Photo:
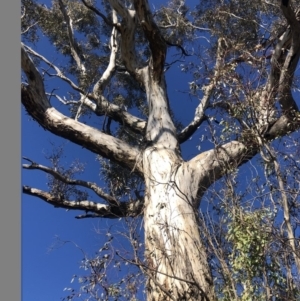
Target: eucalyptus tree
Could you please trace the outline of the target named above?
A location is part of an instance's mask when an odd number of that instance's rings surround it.
[[[144,261],[136,257],[134,262],[146,276],[147,300],[216,300],[220,298],[238,299],[241,290],[235,280],[231,278],[229,293],[219,292],[211,262],[212,253],[219,255],[212,233],[199,214],[201,202],[212,185],[235,174],[241,165],[248,164],[257,154],[272,170],[279,206],[283,213],[283,237],[287,237],[293,268],[300,272],[299,244],[294,233],[299,224],[291,214],[291,195],[280,167],[279,151],[284,152],[284,147],[278,148],[278,139],[295,134],[300,124],[300,116],[296,98],[299,91],[295,75],[300,55],[300,26],[296,1],[286,0],[271,2],[259,0],[201,1],[191,10],[184,1],[172,0],[157,8],[146,0],[119,1],[53,0],[51,8],[32,0],[22,0],[22,33],[21,56],[23,81],[21,85],[21,100],[28,114],[46,130],[83,147],[98,156],[107,187],[84,180],[74,179],[73,171],[63,172],[56,168],[43,166],[29,159],[24,168],[42,170],[54,179],[48,192],[28,186],[23,186],[23,192],[36,197],[56,207],[86,211],[81,217],[122,218],[136,218],[143,216],[145,247]],[[266,215],[257,213],[242,215],[235,212],[228,227],[228,241],[239,255],[229,258],[218,256],[223,275],[230,276],[231,271],[241,271],[239,258],[246,258],[251,250],[243,250],[237,241],[245,239],[235,226],[242,219],[254,227],[243,227],[241,231],[256,231],[266,245],[268,240],[256,226]],[[183,74],[190,74],[189,95],[199,101],[187,126],[181,126],[180,116],[175,116],[172,97],[166,84],[166,74],[179,66]],[[211,130],[205,134],[211,142],[211,148],[186,161],[180,147],[198,133],[203,133],[204,128]],[[61,62],[53,61],[34,49],[42,34],[49,39]],[[257,275],[250,273],[251,265],[248,274],[240,281],[245,292],[243,301],[254,293],[252,282]],[[67,97],[53,88],[48,80],[54,77],[65,83],[70,89]],[[100,202],[89,201],[86,194],[69,187],[84,187],[96,193]],[[96,115],[104,124],[101,130],[89,125],[86,116]],[[262,295],[273,298],[271,279],[267,280]],[[58,111],[55,100],[70,108],[68,115]],[[249,245],[256,244],[251,235],[246,237]],[[300,162],[294,160],[294,166],[297,171]],[[293,179],[295,184],[298,180],[295,171]],[[294,194],[294,202],[298,201],[298,195]]]

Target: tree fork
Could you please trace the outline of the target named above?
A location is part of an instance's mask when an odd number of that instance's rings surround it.
[[[146,185],[146,191],[144,217],[146,261],[149,268],[148,290],[148,300],[158,301],[163,300],[215,300],[213,283],[209,268],[205,249],[201,241],[197,210],[194,205],[197,194],[191,183],[196,180],[176,152],[162,148],[150,147],[144,151],[143,163],[145,174],[150,175],[145,179]]]

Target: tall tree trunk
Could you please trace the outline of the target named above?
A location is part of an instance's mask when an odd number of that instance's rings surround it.
[[[174,126],[169,116],[167,105],[167,100],[164,83],[149,82],[147,89],[148,99],[150,109],[147,130],[147,137],[152,144],[143,153],[143,164],[146,188],[144,216],[146,259],[146,272],[149,278],[147,288],[149,301],[170,300],[215,300],[212,280],[205,251],[201,241],[197,216],[197,210],[194,205],[197,194],[197,190],[193,184],[193,176],[180,156]],[[155,102],[155,109],[151,110],[151,102]],[[150,123],[153,119],[155,127]]]

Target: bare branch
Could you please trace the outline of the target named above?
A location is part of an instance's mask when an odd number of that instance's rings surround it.
[[[266,27],[259,23],[255,20],[251,20],[240,17],[235,14],[234,14],[230,12],[224,11],[219,11],[219,13],[224,14],[230,15],[231,16],[237,19],[245,21],[250,21],[254,23],[260,27],[265,30],[268,30],[268,28],[266,28]]]
[[[73,29],[73,21],[70,17],[66,10],[65,6],[62,1],[63,0],[58,0],[60,9],[63,15],[65,21],[67,25],[68,35],[70,44],[71,52],[72,56],[77,64],[77,65],[79,69],[84,75],[86,72],[86,71],[85,67],[80,58],[79,49],[78,45],[75,39]]]
[[[71,185],[76,185],[88,188],[94,191],[97,195],[103,199],[108,202],[109,205],[113,206],[117,206],[119,205],[119,201],[110,195],[106,193],[95,183],[81,180],[77,180],[69,178],[65,176],[51,168],[38,164],[35,162],[25,157],[22,158],[24,159],[31,162],[31,164],[24,164],[21,166],[25,169],[29,169],[33,170],[35,169],[43,171],[51,175],[56,179],[66,184]]]
[[[195,111],[194,119],[192,121],[188,126],[184,128],[178,136],[178,139],[180,143],[184,142],[192,136],[205,119],[205,111],[209,103],[210,98],[212,94],[219,79],[222,67],[224,67],[224,54],[223,41],[222,37],[218,41],[218,47],[217,51],[216,64],[214,68],[214,74],[210,82],[204,89],[204,93],[203,97]]]
[[[24,6],[23,5],[21,9],[23,9],[23,12],[21,16],[21,20],[24,19],[25,15],[26,17],[26,7]]]
[[[130,203],[131,202],[123,202],[118,206],[111,206],[102,204],[87,200],[83,201],[73,201],[62,199],[58,199],[51,194],[42,190],[34,188],[27,186],[23,186],[23,193],[40,198],[47,203],[57,208],[63,208],[71,210],[82,210],[88,212],[92,212],[99,217],[111,218],[112,219],[123,217],[134,217],[142,214],[143,205],[138,201]],[[82,219],[82,216],[78,217]]]
[[[283,210],[285,226],[286,226],[286,231],[288,239],[288,242],[291,248],[298,272],[300,272],[300,254],[296,248],[294,231],[292,226],[288,198],[284,183],[284,179],[280,170],[280,166],[274,150],[273,150],[269,144],[261,142],[261,146],[265,147],[267,157],[262,156],[264,160],[268,163],[273,163],[276,177],[278,184],[279,190],[281,197],[281,202]]]
[[[46,92],[46,95],[51,96],[49,97],[53,96],[57,98],[59,102],[60,102],[65,105],[71,105],[78,104],[78,101],[76,100],[66,100],[62,99],[59,95],[52,93],[50,93]]]
[[[111,0],[109,1],[111,6],[122,18],[126,18],[131,14],[132,10],[127,9],[122,2],[123,1],[115,0]]]
[[[292,225],[290,218],[290,211],[288,203],[288,199],[286,191],[284,188],[284,180],[282,176],[277,158],[275,157],[273,152],[272,156],[273,154],[274,158],[274,162],[273,160],[276,175],[280,191],[282,204],[283,207],[284,219],[286,225],[287,231],[287,235],[289,239],[289,243],[291,248],[293,252],[293,256],[297,267],[298,273],[300,273],[300,255],[299,250],[297,250],[295,242],[295,237]]]
[[[105,71],[101,77],[97,82],[94,87],[93,91],[97,98],[98,95],[102,94],[104,89],[112,76],[115,70],[116,66],[116,56],[118,51],[118,47],[117,32],[116,27],[113,27],[110,40],[110,49],[111,51],[109,63]],[[116,11],[114,10],[112,11],[113,17],[113,23],[117,23],[117,18]]]
[[[129,145],[121,140],[105,134],[94,128],[74,120],[62,114],[50,105],[45,93],[42,77],[36,68],[23,47],[22,48],[22,68],[28,78],[29,86],[23,85],[21,87],[21,94],[22,102],[28,112],[40,125],[57,135],[65,138],[79,145],[84,147],[97,154],[109,159],[113,159],[121,164],[121,165],[131,169],[136,168],[140,173],[142,169],[138,148]]]
[[[71,80],[63,74],[61,70],[56,66],[45,58],[45,57],[40,54],[36,52],[28,46],[22,43],[22,47],[26,48],[26,51],[42,60],[49,66],[55,70],[57,72],[55,76],[59,77],[61,79],[66,82],[75,90],[81,93],[85,94],[85,92],[80,88]]]
[[[270,141],[279,137],[281,137],[296,130],[300,128],[300,113],[298,112],[290,111],[289,114],[283,115],[274,122],[269,129],[265,132],[264,137],[268,140]]]
[[[180,49],[182,53],[182,55],[186,56],[190,56],[180,44],[175,44],[168,41],[164,38],[163,38],[167,45],[169,46],[176,47]]]
[[[33,27],[38,24],[38,21],[34,23],[26,28],[27,29],[22,32],[21,33],[21,34],[25,34],[27,32]]]
[[[143,134],[146,126],[146,121],[140,118],[138,118],[124,110],[120,106],[110,103],[105,97],[101,95],[98,97],[90,93],[86,94],[85,91],[80,88],[71,80],[65,76],[59,68],[49,61],[44,57],[33,50],[29,47],[22,44],[28,51],[28,52],[41,59],[48,65],[52,68],[57,72],[56,76],[68,83],[72,88],[83,95],[84,95],[84,105],[87,107],[98,116],[106,115],[110,117],[117,122],[127,126],[134,132],[139,134]],[[58,100],[64,103],[59,96]]]
[[[194,25],[190,22],[186,22],[185,25],[188,26],[189,26],[195,29],[203,31],[211,31],[211,29],[207,28],[199,27]],[[175,23],[167,25],[159,25],[158,27],[162,29],[175,28],[177,27],[177,24]]]
[[[84,0],[81,0],[84,5],[91,10],[96,13],[96,14],[102,18],[107,25],[114,26],[114,24],[109,21],[107,17],[103,14],[96,8],[93,6],[89,4]]]

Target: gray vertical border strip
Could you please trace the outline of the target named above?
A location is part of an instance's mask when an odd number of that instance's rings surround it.
[[[1,151],[0,160],[0,217],[0,286],[0,300],[21,300],[21,235],[20,236],[21,211],[20,170],[21,172],[20,123],[21,110],[20,99],[20,9],[21,0],[0,1],[0,91],[0,131],[1,143],[0,147]]]

